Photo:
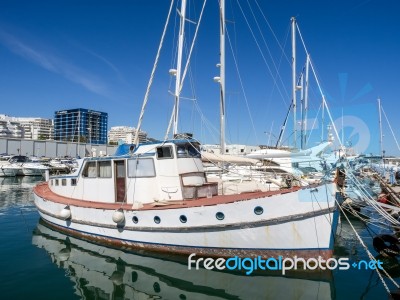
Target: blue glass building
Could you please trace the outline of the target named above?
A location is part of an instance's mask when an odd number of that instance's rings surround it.
[[[62,141],[77,142],[97,144],[107,144],[108,113],[79,108],[77,109],[63,110],[55,112],[54,121],[54,140]]]

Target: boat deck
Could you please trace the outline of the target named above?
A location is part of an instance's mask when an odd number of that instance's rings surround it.
[[[132,204],[116,202],[117,203],[109,203],[83,200],[62,196],[55,193],[50,190],[47,183],[41,183],[35,186],[33,190],[36,195],[46,200],[67,205],[92,208],[105,209],[119,209],[121,208],[125,210],[152,210],[175,209],[186,207],[211,206],[212,205],[230,203],[238,201],[268,197],[279,194],[283,194],[297,191],[303,188],[299,187],[292,187],[291,189],[287,189],[276,191],[269,191],[265,192],[257,191],[231,195],[222,195],[214,196],[211,198],[203,198],[174,201],[162,201],[143,204],[143,206],[139,208],[134,208]],[[307,188],[313,187],[316,185],[304,187]]]

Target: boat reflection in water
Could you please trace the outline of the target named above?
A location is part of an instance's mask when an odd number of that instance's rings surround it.
[[[122,251],[89,242],[66,235],[49,227],[44,221],[40,221],[33,233],[32,244],[47,251],[53,261],[57,266],[65,269],[68,276],[75,284],[75,292],[84,299],[227,299],[334,299],[331,274],[314,273],[311,277],[300,276],[303,278],[275,276],[260,274],[249,276],[242,274],[201,269],[197,270],[189,270],[186,263],[169,260],[165,257],[159,255],[150,257],[142,254]]]

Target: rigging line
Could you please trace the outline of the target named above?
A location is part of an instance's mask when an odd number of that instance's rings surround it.
[[[341,147],[342,148],[344,147],[342,142],[338,133],[335,125],[330,111],[326,101],[325,96],[324,94],[318,78],[315,71],[313,62],[310,56],[310,60],[309,60],[312,72],[313,72],[317,85],[322,96],[322,102],[324,106],[325,106],[334,131]],[[343,154],[346,155],[346,154],[347,153]]]
[[[234,55],[231,41],[229,35],[228,31],[227,29],[226,33],[229,43],[231,51],[232,51],[233,58],[235,65],[236,70],[240,84],[242,90],[246,105],[247,111],[249,115],[254,134],[256,138],[257,144],[259,144],[259,142],[255,127],[253,119],[251,115],[251,113],[247,97],[245,91],[241,75],[240,74],[238,66],[238,63],[235,56]]]
[[[389,127],[395,141],[398,149],[400,150],[400,147],[397,140],[393,130],[385,112],[382,106],[381,105],[381,109],[384,115]]]
[[[160,54],[164,40],[171,13],[173,6],[174,0],[171,0],[171,4],[169,10],[166,22],[163,31],[156,57],[151,74],[146,91],[143,103],[141,112],[139,118],[134,140],[134,144],[138,145],[139,135],[139,134],[141,127],[142,120],[144,115],[144,111],[147,105],[149,95],[151,86],[153,81],[156,68],[158,64]]]
[[[355,176],[350,173],[348,175],[349,179],[353,181],[353,182],[359,189],[359,190],[365,197],[366,202],[372,207],[384,218],[392,224],[395,225],[399,226],[400,222],[398,221],[389,214],[385,209],[378,205],[376,201],[375,200],[358,180]]]
[[[178,94],[179,96],[181,92],[183,87],[184,80],[185,80],[188,69],[190,70],[190,63],[191,57],[196,39],[197,39],[198,29],[199,29],[203,14],[204,10],[207,0],[205,0],[203,3],[202,9],[200,13],[199,19],[197,23],[196,28],[194,35],[189,52],[187,56],[186,62],[183,74],[179,83],[179,87]],[[169,134],[172,124],[172,122],[175,117],[175,105],[174,103],[173,111],[167,130],[165,137],[167,137]],[[192,84],[192,88],[193,90],[193,86]]]
[[[202,8],[196,28],[189,53],[187,58],[186,63],[183,74],[181,80],[180,84],[179,93],[179,95],[182,89],[184,80],[186,76],[187,71],[190,61],[192,53],[197,36],[199,27],[202,19],[202,17],[207,0],[204,0]]]
[[[282,78],[279,73],[279,70],[276,64],[270,49],[268,46],[268,44],[266,41],[260,26],[255,15],[253,10],[249,2],[249,0],[247,0],[248,5],[250,9],[252,15],[256,24],[261,37],[264,44],[271,59],[273,65],[276,72],[276,77],[273,77],[274,79],[274,86],[276,83],[276,78],[277,76],[278,77],[282,85],[282,86],[287,98],[289,98],[289,95],[285,87],[285,85]]]
[[[323,106],[322,102],[319,106],[316,116],[314,119],[314,121],[311,129],[309,135],[308,133],[308,138],[306,135],[306,143],[308,143],[310,139],[315,126],[316,122],[318,119],[319,113],[321,109],[322,104]]]
[[[273,73],[268,63],[267,62],[266,58],[260,46],[250,25],[247,18],[246,17],[242,8],[239,0],[237,0],[238,5],[243,16],[249,29],[252,36],[256,44],[258,49],[267,68],[271,77],[274,78]],[[282,99],[286,105],[285,98],[280,88],[276,85],[278,91]]]
[[[375,208],[378,206],[375,200],[370,194],[356,177],[350,172],[348,175],[348,179],[353,183],[355,187],[357,187],[359,192],[363,195],[369,204]],[[381,210],[380,206],[377,210]]]
[[[257,6],[258,7],[260,12],[268,26],[277,43],[280,48],[282,52],[282,57],[283,55],[286,59],[289,65],[291,64],[291,60],[285,53],[284,49],[285,47],[281,45],[275,33],[267,19],[260,6],[257,0],[255,0],[255,2]]]
[[[339,203],[337,199],[335,197],[335,202],[336,200],[339,208],[342,212],[346,219],[356,236],[362,246],[370,259],[376,262],[376,259],[368,249],[367,247],[360,236],[357,232],[353,225],[350,221],[347,215],[342,208]],[[379,277],[387,292],[390,294],[390,291],[379,270],[377,268],[376,271]],[[394,280],[387,272],[384,268],[381,269],[385,274],[393,283],[397,288],[400,288],[400,286]]]
[[[213,123],[208,120],[202,112],[200,107],[197,101],[196,100],[195,105],[196,109],[198,112],[200,116],[202,122],[208,130],[214,141],[218,141],[218,137],[216,135],[218,135],[219,131],[216,127],[212,125]],[[213,134],[214,131],[215,135]]]

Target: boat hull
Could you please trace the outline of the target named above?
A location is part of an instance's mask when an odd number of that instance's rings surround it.
[[[17,175],[18,171],[18,169],[10,168],[2,168],[4,167],[0,168],[0,177],[12,177]]]
[[[59,215],[67,205],[47,199],[35,190],[35,203],[42,218],[49,223],[66,232],[89,240],[126,248],[185,254],[195,253],[202,256],[223,257],[239,256],[244,257],[289,257],[316,258],[320,256],[325,259],[332,257],[334,236],[336,231],[338,214],[334,197],[335,191],[333,184],[326,184],[317,188],[306,188],[290,193],[282,193],[271,196],[213,205],[170,208],[136,209],[124,209],[125,223],[117,225],[112,221],[115,208],[82,206],[70,205],[71,219],[65,220]],[[254,209],[261,207],[264,211],[260,214],[256,214]],[[218,213],[223,213],[224,217],[221,221],[216,217]],[[186,222],[179,221],[185,215]],[[156,223],[157,216],[160,222]]]

